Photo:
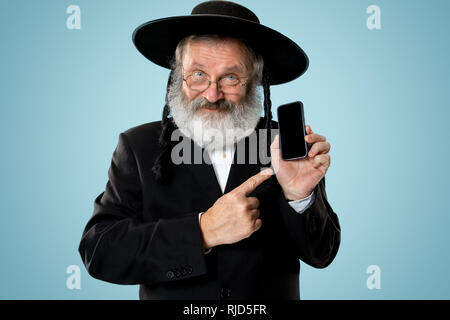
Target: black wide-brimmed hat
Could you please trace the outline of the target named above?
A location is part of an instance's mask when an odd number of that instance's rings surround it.
[[[180,40],[189,35],[214,34],[233,37],[242,39],[264,58],[265,69],[271,85],[285,83],[295,79],[304,73],[308,66],[308,58],[302,49],[293,41],[279,32],[260,24],[258,17],[250,10],[238,4],[228,1],[207,1],[195,6],[190,15],[170,17],[151,21],[143,24],[136,29],[133,34],[133,41],[138,50],[149,60],[163,67],[170,69],[170,63]]]

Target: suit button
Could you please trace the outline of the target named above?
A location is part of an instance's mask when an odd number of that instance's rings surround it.
[[[173,271],[169,271],[166,273],[166,277],[169,279],[175,278],[173,277],[175,276],[173,272]]]
[[[231,290],[227,288],[221,288],[220,291],[220,297],[223,299],[229,298],[231,295]]]

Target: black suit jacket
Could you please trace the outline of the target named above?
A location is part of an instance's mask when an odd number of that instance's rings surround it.
[[[161,121],[136,126],[120,134],[108,174],[109,178],[104,192],[95,199],[93,214],[83,233],[79,248],[79,252],[90,275],[98,279],[118,284],[140,284],[140,299],[299,299],[299,259],[314,267],[323,268],[330,264],[336,255],[340,242],[340,226],[336,215],[327,201],[324,178],[315,188],[315,202],[301,215],[293,210],[285,199],[275,176],[261,184],[251,195],[259,198],[262,227],[248,238],[233,244],[214,247],[209,254],[204,254],[198,214],[209,209],[222,194],[211,163],[172,165],[172,181],[161,186],[153,179],[151,169],[159,152],[158,139],[161,129]],[[229,192],[261,169],[262,163],[250,164],[232,164],[225,191]],[[250,142],[248,137],[237,144]],[[192,146],[202,151],[193,141]],[[261,120],[256,129],[262,128]],[[278,124],[273,121],[272,126],[276,128]]]

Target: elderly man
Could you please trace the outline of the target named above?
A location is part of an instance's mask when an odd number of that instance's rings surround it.
[[[151,21],[137,28],[133,36],[134,43],[140,52],[151,61],[171,69],[162,120],[134,127],[121,134],[112,161],[105,191],[95,199],[93,216],[87,224],[78,249],[89,273],[96,278],[117,284],[140,284],[140,299],[299,299],[299,259],[314,267],[323,268],[329,265],[336,255],[340,241],[340,226],[336,215],[327,201],[324,178],[330,163],[330,145],[323,136],[312,132],[308,125],[306,139],[310,150],[307,158],[284,162],[280,157],[278,135],[261,145],[259,141],[278,125],[271,118],[270,85],[288,82],[300,76],[307,68],[308,60],[302,49],[289,39],[277,32],[260,24],[253,12],[237,4],[226,1],[207,1],[196,6],[190,15]],[[260,155],[269,150],[272,168],[263,170],[267,165],[259,158],[252,162],[254,154]],[[239,150],[244,150],[243,161],[238,162]],[[199,161],[194,157],[199,151],[202,155]],[[180,139],[187,143],[180,149]]]

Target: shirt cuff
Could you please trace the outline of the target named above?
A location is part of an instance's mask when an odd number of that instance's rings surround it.
[[[312,204],[313,203],[315,199],[315,195],[314,190],[309,196],[303,199],[288,201],[289,205],[298,213],[300,214],[307,210]]]
[[[207,249],[209,250],[204,250],[204,254],[207,254],[211,252],[212,248]],[[205,212],[200,212],[198,216],[199,222],[200,224],[200,221],[201,215]]]

